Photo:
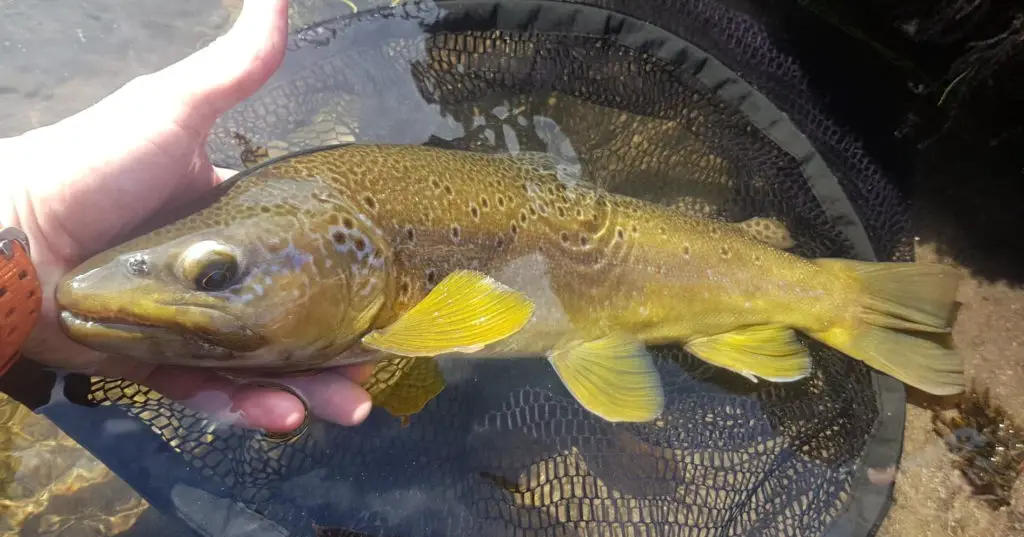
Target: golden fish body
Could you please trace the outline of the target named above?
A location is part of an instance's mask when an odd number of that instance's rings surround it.
[[[962,390],[962,362],[954,351],[921,334],[948,331],[959,274],[947,266],[806,259],[769,245],[767,220],[735,224],[689,218],[678,210],[590,188],[542,155],[499,156],[415,146],[349,145],[289,155],[248,170],[208,208],[90,259],[66,278],[57,292],[68,336],[93,348],[155,361],[202,366],[294,370],[337,365],[390,356],[428,357],[456,353],[485,356],[546,355],[575,398],[591,411],[609,420],[645,421],[658,416],[664,404],[659,377],[644,346],[678,342],[700,358],[749,377],[783,381],[806,377],[811,359],[793,331],[800,331],[907,382],[938,394]]]

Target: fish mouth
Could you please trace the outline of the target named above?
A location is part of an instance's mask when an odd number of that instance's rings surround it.
[[[225,366],[222,362],[235,358],[238,354],[258,349],[263,345],[262,338],[227,315],[210,309],[197,307],[192,309],[202,311],[203,315],[215,321],[216,325],[229,328],[219,334],[207,334],[188,327],[166,326],[107,316],[93,316],[62,310],[59,319],[62,330],[72,341],[101,352],[125,356],[147,361],[169,364],[203,365],[206,361],[215,362],[218,367]]]

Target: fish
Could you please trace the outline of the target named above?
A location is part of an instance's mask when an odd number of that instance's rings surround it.
[[[789,251],[793,241],[781,222],[760,216],[740,223],[701,219],[674,208],[598,189],[545,153],[489,154],[419,145],[339,144],[290,153],[246,169],[218,187],[208,204],[179,219],[94,256],[66,274],[55,291],[61,326],[70,339],[95,350],[157,363],[239,370],[294,372],[379,360],[427,360],[444,356],[494,359],[529,356],[546,358],[569,393],[590,412],[610,422],[655,421],[666,405],[661,379],[648,346],[678,345],[698,358],[754,381],[791,382],[810,376],[813,361],[798,332],[924,392],[943,395],[964,391],[964,363],[951,338],[957,290],[964,274],[951,265],[908,262],[875,262],[836,258],[809,259]]]

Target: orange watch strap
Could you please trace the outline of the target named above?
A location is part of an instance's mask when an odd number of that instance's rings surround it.
[[[39,316],[42,304],[41,284],[36,270],[30,259],[30,251],[27,237],[18,229],[10,227],[0,230],[0,375],[4,374],[16,360],[22,347],[34,328]]]

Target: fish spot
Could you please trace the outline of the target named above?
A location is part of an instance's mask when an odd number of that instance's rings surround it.
[[[363,252],[367,246],[365,239],[361,237],[357,237],[354,241],[354,246],[357,252]]]
[[[504,196],[500,195],[498,195],[496,199],[497,204],[500,209],[504,209],[506,205],[506,202]]]
[[[453,196],[454,192],[454,191],[451,185],[446,183],[443,188],[444,188],[445,193],[449,196]]]
[[[524,210],[520,212],[519,219],[520,223],[524,225],[526,224],[528,220],[528,216],[526,211]]]
[[[399,292],[401,297],[408,297],[411,291],[411,283],[407,280],[403,279],[400,284]]]
[[[682,249],[682,254],[684,258],[689,258],[691,255],[691,246],[688,244],[683,244]]]
[[[470,207],[470,213],[474,220],[479,220],[480,216],[480,210],[475,204],[471,204]]]
[[[347,216],[342,219],[342,223],[343,227],[347,230],[351,230],[354,229],[355,225],[354,220]]]
[[[456,225],[452,225],[451,230],[451,235],[454,241],[459,241],[461,237],[461,230],[460,226]]]
[[[537,218],[538,214],[537,208],[534,204],[530,204],[527,209],[531,218]]]
[[[631,225],[631,233],[634,235],[638,235],[639,231],[639,229],[638,227],[635,223]]]
[[[731,252],[729,248],[728,247],[724,245],[720,247],[720,253],[723,258],[728,258],[731,256]]]
[[[582,208],[577,208],[575,212],[576,216],[578,219],[582,219],[584,216],[584,212]]]
[[[434,285],[437,279],[437,275],[434,269],[428,269],[426,273],[426,280],[429,285]]]
[[[371,211],[375,211],[377,208],[377,203],[374,197],[370,195],[365,195],[362,200],[364,205]]]
[[[510,231],[514,237],[515,236],[518,235],[519,231],[519,226],[514,220],[510,225]]]
[[[624,240],[625,236],[624,231],[621,227],[617,227],[616,230],[616,236],[618,240]]]
[[[568,244],[570,239],[568,232],[564,231],[563,230],[560,234],[560,238],[563,244]]]
[[[496,248],[501,250],[504,246],[505,239],[504,239],[503,235],[498,235],[495,242],[496,244]]]
[[[265,205],[261,205],[260,208],[260,212],[264,214],[269,214],[272,210],[270,206]]]
[[[591,219],[594,223],[598,223],[599,221],[599,216],[596,212],[591,214]]]
[[[567,216],[565,208],[561,206],[557,206],[557,212],[556,210],[558,217],[563,219]]]
[[[339,245],[343,245],[347,243],[347,238],[345,234],[340,230],[332,231],[331,237],[334,243]]]
[[[589,237],[585,234],[580,234],[579,240],[580,246],[584,248],[588,247],[590,241]]]
[[[409,242],[415,242],[415,231],[413,227],[409,226],[407,226],[405,232],[406,232],[406,236]]]
[[[480,204],[484,210],[486,210],[490,208],[489,201],[489,199],[485,196],[481,196],[480,200]]]
[[[442,186],[439,180],[433,177],[430,181],[431,186],[436,190],[441,190]]]

